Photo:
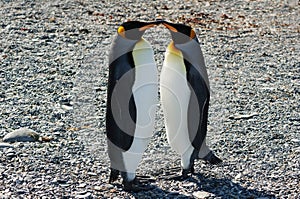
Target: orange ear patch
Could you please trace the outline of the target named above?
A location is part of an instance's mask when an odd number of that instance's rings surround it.
[[[118,33],[120,34],[124,32],[125,30],[126,29],[122,26],[121,25],[118,29]]]
[[[125,38],[125,28],[122,26],[120,26],[117,31],[119,35],[120,35]]]
[[[191,39],[195,38],[196,34],[194,30],[192,28],[190,35],[190,39]]]

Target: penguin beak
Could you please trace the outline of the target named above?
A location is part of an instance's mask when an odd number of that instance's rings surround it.
[[[164,23],[162,24],[170,30],[170,31],[174,32],[178,32],[178,30],[172,26],[166,23]]]

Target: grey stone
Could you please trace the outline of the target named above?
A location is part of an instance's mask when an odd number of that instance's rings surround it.
[[[34,131],[30,129],[26,128],[22,128],[15,130],[7,134],[3,137],[3,142],[31,142],[38,141],[39,137],[39,135]]]

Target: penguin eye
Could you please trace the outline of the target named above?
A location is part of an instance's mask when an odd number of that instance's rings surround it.
[[[196,35],[195,31],[192,29],[191,30],[190,35],[190,39],[193,39]]]

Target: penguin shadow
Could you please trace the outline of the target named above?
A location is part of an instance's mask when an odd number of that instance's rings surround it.
[[[172,191],[163,189],[160,187],[156,185],[150,185],[154,187],[153,188],[147,191],[135,192],[131,192],[131,195],[135,197],[134,198],[138,199],[145,198],[149,199],[152,198],[166,198],[171,199],[176,198],[180,199],[187,198],[193,198],[186,195],[182,194],[177,191]]]
[[[159,181],[155,179],[150,177],[149,179],[144,179],[140,181],[143,183],[148,184],[151,188],[148,190],[136,192],[132,191],[127,192],[132,196],[137,199],[143,199],[148,198],[146,199],[159,198],[169,198],[167,199],[176,198],[192,198],[185,195],[181,194],[177,191],[172,191],[164,189],[163,189],[154,183]],[[123,186],[119,183],[118,182],[111,184],[120,190],[122,190]],[[163,181],[160,182],[163,183]],[[171,188],[171,187],[172,186],[168,187]]]
[[[191,192],[190,191],[189,195],[179,193],[182,192],[179,187],[176,191],[165,190],[155,185],[153,189],[147,191],[135,192],[130,192],[133,197],[137,199],[142,198],[162,198],[189,199],[198,198],[197,193],[198,191],[203,192],[207,192],[209,195],[199,198],[220,198],[224,199],[241,198],[251,199],[260,198],[265,198],[272,199],[277,197],[264,191],[260,191],[255,189],[250,189],[243,187],[237,183],[232,182],[230,179],[217,179],[209,178],[204,180],[200,182],[191,177],[185,181],[186,183],[193,182],[197,184],[197,188]],[[187,192],[187,188],[185,188],[185,192]]]
[[[275,196],[267,192],[267,191],[248,188],[241,185],[237,182],[235,182],[232,180],[228,178],[217,178],[204,176],[200,173],[196,173],[191,177],[186,180],[189,182],[193,182],[197,185],[197,189],[198,191],[202,191],[210,193],[213,198],[220,198],[224,199],[235,198],[245,198],[249,199],[260,198],[276,198]]]
[[[222,178],[211,176],[201,174],[201,171],[196,171],[196,173],[183,180],[172,180],[161,178],[152,181],[151,186],[154,186],[151,190],[134,193],[130,193],[136,198],[187,198],[198,198],[197,193],[198,191],[205,192],[210,195],[202,198],[220,198],[224,199],[241,198],[253,199],[258,198],[269,198],[267,199],[277,198],[272,194],[268,193],[267,191],[254,189],[245,187],[239,184],[239,183],[228,178]],[[164,189],[158,186],[157,184],[165,184],[168,180],[168,184],[172,184],[168,188]],[[177,184],[176,181],[180,181],[181,186]],[[188,188],[192,185],[193,187]],[[156,182],[156,184],[153,183]]]

